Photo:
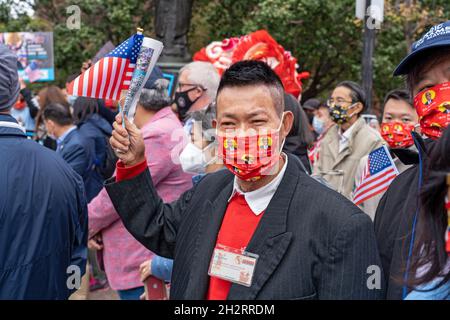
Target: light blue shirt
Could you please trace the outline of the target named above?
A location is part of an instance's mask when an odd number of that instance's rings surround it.
[[[35,122],[33,118],[32,118],[28,107],[25,107],[24,109],[18,110],[14,108],[11,108],[11,114],[19,123],[21,125],[28,131],[34,131],[35,129]]]
[[[59,147],[67,136],[69,136],[67,135],[78,127],[75,126],[73,126],[69,129],[62,135],[57,139],[57,144],[59,150]]]

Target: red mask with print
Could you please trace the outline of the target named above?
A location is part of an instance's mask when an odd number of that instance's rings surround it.
[[[380,131],[383,138],[388,144],[390,148],[394,149],[397,148],[407,148],[414,143],[411,133],[414,127],[412,125],[403,123],[398,121],[390,122],[382,123],[381,126]]]
[[[422,133],[433,139],[438,139],[450,122],[450,82],[447,82],[440,84],[422,91],[415,96],[414,101],[414,105],[418,114]]]
[[[218,157],[222,159],[225,166],[234,174],[242,180],[249,181],[254,181],[259,180],[262,176],[271,174],[274,168],[279,162],[281,149],[279,141],[279,129],[275,130],[250,135],[243,136],[234,134],[226,133],[225,136],[218,135]]]

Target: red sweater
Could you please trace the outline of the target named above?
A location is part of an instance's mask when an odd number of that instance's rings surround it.
[[[244,196],[236,193],[228,204],[217,239],[216,246],[219,244],[236,249],[245,249],[254,233],[264,212],[257,216],[251,210],[246,201]],[[206,296],[207,300],[226,300],[231,286],[231,282],[214,277],[210,277],[209,289]],[[125,168],[123,164],[120,160],[117,165],[116,181],[120,181],[133,178],[143,172],[147,167],[146,161],[138,164],[132,167]]]
[[[256,215],[252,212],[243,195],[235,194],[229,203],[217,238],[216,247],[218,244],[237,249],[245,249],[247,246],[263,214]],[[210,277],[210,281],[207,296],[207,300],[225,300],[229,292],[231,286],[231,282],[214,277]]]

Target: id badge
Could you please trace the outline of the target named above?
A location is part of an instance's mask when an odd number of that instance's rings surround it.
[[[214,250],[210,264],[208,275],[214,277],[215,277],[245,286],[250,287],[252,283],[255,267],[259,256],[242,250],[221,245],[217,245]]]

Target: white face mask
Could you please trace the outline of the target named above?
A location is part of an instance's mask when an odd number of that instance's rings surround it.
[[[214,143],[210,143],[207,147],[202,150],[191,142],[189,142],[185,147],[181,153],[179,157],[182,168],[184,172],[188,173],[197,174],[201,174],[205,173],[205,168],[216,159],[213,157],[207,162],[206,156],[209,150],[214,147]]]

